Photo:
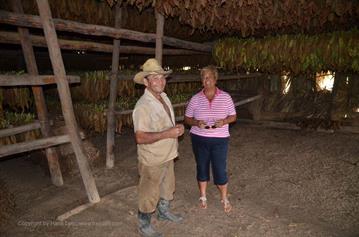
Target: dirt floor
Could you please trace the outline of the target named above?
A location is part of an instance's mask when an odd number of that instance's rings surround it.
[[[155,227],[167,236],[223,236],[240,237],[263,236],[273,237],[282,236],[323,236],[354,237],[359,235],[359,134],[334,134],[305,131],[282,130],[257,127],[237,123],[231,130],[230,149],[229,153],[230,199],[234,207],[231,213],[227,215],[223,212],[218,193],[213,183],[209,186],[208,201],[208,210],[198,209],[198,194],[195,176],[195,166],[188,131],[180,142],[180,157],[176,163],[177,189],[172,205],[175,211],[184,215],[184,223],[176,224],[154,220]],[[138,236],[136,229],[136,186],[138,178],[137,171],[136,148],[132,132],[129,130],[116,137],[116,159],[115,166],[112,170],[105,169],[104,163],[93,169],[100,195],[104,197],[101,202],[69,218],[63,222],[56,221],[56,217],[88,201],[80,176],[77,174],[64,176],[65,184],[61,187],[53,186],[47,173],[41,166],[24,157],[0,162],[0,175],[13,195],[16,203],[16,215],[2,232],[0,236],[75,236],[79,237],[102,236]],[[90,138],[92,142],[99,148],[104,158],[105,135]]]

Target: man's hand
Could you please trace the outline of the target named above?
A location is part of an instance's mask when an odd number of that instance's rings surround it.
[[[183,135],[184,131],[184,127],[183,124],[177,124],[177,125],[161,132],[150,132],[136,131],[135,136],[137,144],[151,144],[160,140],[168,138],[178,138],[178,137]]]
[[[176,126],[171,128],[167,130],[170,138],[176,138],[183,135],[184,131],[184,127],[183,124],[177,124]]]
[[[176,126],[174,127],[178,128],[179,132],[179,135],[177,136],[182,136],[184,133],[184,125],[182,124],[176,124]]]

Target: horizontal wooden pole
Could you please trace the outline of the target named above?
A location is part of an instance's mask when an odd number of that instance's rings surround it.
[[[236,106],[242,105],[256,100],[262,97],[260,96],[262,95],[259,95],[252,97],[239,101],[233,104]],[[115,115],[118,116],[129,114],[130,114],[134,111],[132,110],[126,110],[122,111],[115,111]],[[181,102],[183,103],[174,104],[173,107],[174,108],[179,107],[186,106],[188,102]],[[176,122],[177,120],[177,119],[182,120],[183,120],[183,116],[178,116],[180,117],[176,117]]]
[[[199,72],[198,74],[172,74],[170,75],[168,81],[167,79],[167,83],[172,83],[193,82],[200,82],[201,80]],[[225,74],[219,74],[218,81],[231,80],[247,79],[254,78],[258,77],[262,75],[261,73],[251,73],[247,74],[229,74],[231,75]],[[118,78],[119,76],[119,80],[133,80],[135,74],[131,75],[126,75],[119,73]]]
[[[351,126],[341,126],[339,130],[339,131],[343,132],[352,133],[359,134],[359,127]],[[338,131],[337,129],[336,132]]]
[[[5,157],[11,155],[34,150],[47,148],[58,145],[71,142],[68,135],[61,135],[59,136],[55,136],[47,138],[39,139],[27,142],[18,143],[9,145],[1,146],[0,149],[0,157]]]
[[[199,72],[198,75],[194,74],[187,74],[189,75],[184,74],[182,75],[178,74],[174,74],[170,75],[170,77],[168,81],[168,83],[188,82],[194,82],[198,81],[199,83],[201,80]],[[230,80],[243,79],[255,78],[260,76],[262,74],[258,73],[252,73],[248,74],[229,74],[231,75],[225,74],[219,74],[218,81]]]
[[[0,86],[37,86],[41,85],[54,84],[56,83],[55,78],[53,75],[32,75],[25,74],[21,75],[0,75]],[[78,76],[67,76],[67,79],[69,83],[79,83],[80,81],[80,77]]]
[[[188,102],[184,102],[182,103],[174,104],[173,107],[174,108],[186,106]]]
[[[10,128],[2,129],[0,131],[0,138],[5,137],[6,137],[14,135],[25,132],[30,131],[37,129],[38,129],[41,127],[39,121],[35,121],[35,122],[20,126]]]
[[[301,128],[297,126],[293,123],[284,122],[270,121],[257,121],[246,119],[238,119],[239,122],[244,124],[248,124],[254,126],[265,127],[277,129],[296,130],[300,130]]]
[[[113,113],[117,116],[125,115],[130,114],[132,114],[133,110],[126,110],[122,111],[116,111]],[[173,108],[185,106],[187,103],[188,102],[184,102],[182,103],[175,104],[174,103]]]
[[[66,135],[67,128],[65,124],[64,126],[57,127],[53,129],[54,134],[57,135]],[[79,132],[81,139],[86,139],[86,135],[81,129]],[[52,120],[49,121],[52,122]]]
[[[87,35],[102,36],[106,36],[118,39],[126,39],[143,42],[150,42],[155,43],[156,38],[156,34],[152,33],[144,33],[131,30],[123,29],[119,29],[111,27],[106,26],[96,25],[81,23],[73,21],[58,19],[53,19],[56,30],[63,31],[74,32],[83,34]],[[43,28],[39,16],[19,14],[6,11],[0,9],[0,23],[2,23],[24,27]],[[170,46],[200,51],[203,52],[212,52],[212,47],[211,45],[192,42],[164,36],[163,39],[163,43]]]
[[[36,120],[32,123],[30,123],[28,124],[15,127],[11,127],[4,129],[0,129],[0,138],[4,137],[11,136],[29,131],[35,130],[36,129],[40,129],[41,127],[40,121]],[[49,124],[52,125],[53,125],[53,121],[51,120],[49,120]]]
[[[244,104],[252,102],[261,98],[262,96],[263,95],[258,95],[256,96],[255,96],[239,101],[233,104],[236,106],[236,107]]]
[[[82,41],[68,40],[59,39],[59,44],[61,49],[72,50],[79,50],[99,52],[112,53],[113,49],[113,44],[106,44],[86,41]],[[126,46],[120,45],[120,54],[136,54],[155,55],[155,48],[144,47],[134,46]],[[18,33],[12,32],[0,31],[0,43],[11,44],[20,44],[20,38]],[[204,54],[204,52],[182,49],[163,49],[163,55],[187,55]],[[30,35],[31,42],[33,46],[40,47],[48,47],[45,38],[41,36]]]
[[[124,110],[122,111],[114,111],[115,116],[119,116],[124,115],[132,114],[133,110]]]
[[[57,221],[61,221],[62,222],[75,215],[80,213],[81,212],[95,205],[95,203],[93,203],[89,202],[76,207],[73,209],[57,217]]]

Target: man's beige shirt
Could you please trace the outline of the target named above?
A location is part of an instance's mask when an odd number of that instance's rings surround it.
[[[155,98],[151,92],[145,89],[145,92],[137,102],[132,115],[133,117],[134,131],[153,132],[160,132],[172,127],[175,125],[175,119],[172,105],[166,94],[162,92],[161,96],[170,110],[171,114],[171,119],[165,109],[159,100]],[[163,139],[151,144],[138,144],[137,146],[138,158],[141,163],[148,166],[154,166],[162,164],[177,157],[178,155],[178,140],[173,138],[166,138],[168,139]]]

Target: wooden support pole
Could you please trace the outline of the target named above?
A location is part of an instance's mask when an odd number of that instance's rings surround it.
[[[33,86],[32,91],[34,95],[34,99],[38,118],[40,122],[41,130],[43,137],[47,137],[51,136],[50,128],[44,94],[41,86]],[[28,73],[31,75],[36,76],[38,75],[38,70],[34,53],[30,39],[28,29],[20,27],[18,27],[18,31],[25,60]],[[57,151],[53,148],[47,148],[45,151],[47,159],[52,182],[55,186],[63,186],[63,180],[59,162],[58,159],[58,155]],[[12,0],[12,7],[15,12],[22,14],[24,13],[22,5],[20,0]]]
[[[328,119],[334,121],[339,121],[344,117],[346,113],[345,108],[347,108],[348,104],[348,92],[347,75],[342,72],[336,72],[335,74],[333,87],[332,89],[330,107],[329,105]]]
[[[47,0],[36,0],[38,7],[46,39],[49,49],[49,53],[54,73],[56,78],[63,114],[70,140],[76,156],[77,161],[87,194],[90,202],[95,203],[100,201],[100,199],[93,175],[90,168],[80,136],[75,117],[71,97],[69,86],[66,79],[66,74],[59,45],[57,40],[57,36],[49,5]]]
[[[120,40],[114,39],[113,42],[112,67],[112,72],[110,84],[110,89],[109,102],[107,114],[107,137],[106,168],[113,168],[115,155],[114,156],[115,136],[115,129],[116,127],[114,111],[115,109],[115,103],[117,95],[118,69],[119,64],[120,48]],[[120,28],[121,26],[122,8],[121,10],[120,4],[116,4],[115,15],[115,28]]]
[[[57,30],[62,31],[74,32],[83,34],[87,35],[104,36],[112,37],[118,39],[126,39],[143,42],[148,42],[155,43],[156,39],[156,35],[152,33],[145,33],[131,30],[123,29],[116,29],[112,27],[97,25],[86,24],[73,21],[58,19],[53,19],[53,22]],[[0,23],[10,24],[18,26],[27,27],[41,28],[41,22],[38,16],[18,14],[9,12],[8,11],[0,10]],[[163,39],[163,43],[166,45],[175,47],[179,48],[195,50],[203,52],[212,52],[212,47],[211,45],[192,42],[164,36]]]
[[[0,157],[5,157],[10,155],[17,154],[24,152],[35,150],[49,148],[58,145],[66,143],[69,143],[70,141],[69,135],[59,135],[61,136],[56,136],[39,139],[31,141],[13,144],[9,145],[1,146],[0,149]]]
[[[81,41],[69,40],[59,39],[59,44],[61,49],[72,50],[79,50],[99,52],[112,53],[113,51],[113,44],[95,43],[97,42]],[[144,47],[138,46],[125,46],[123,44],[120,48],[120,54],[136,54],[155,55],[155,48]],[[13,32],[7,31],[0,31],[0,43],[9,44],[20,44],[20,39],[18,34]],[[209,54],[209,52],[203,52],[191,50],[183,49],[163,49],[163,55],[190,55],[205,54]],[[33,46],[40,47],[47,47],[46,41],[43,36],[29,35]]]
[[[163,45],[164,27],[164,16],[156,10],[155,9],[156,27],[156,50],[155,57],[162,66]]]
[[[51,75],[40,75],[42,76],[32,74],[28,75],[29,74],[25,74],[23,75],[0,75],[0,86],[38,86],[52,84],[56,84],[55,76]],[[78,76],[67,76],[68,83],[80,83],[80,77]]]

